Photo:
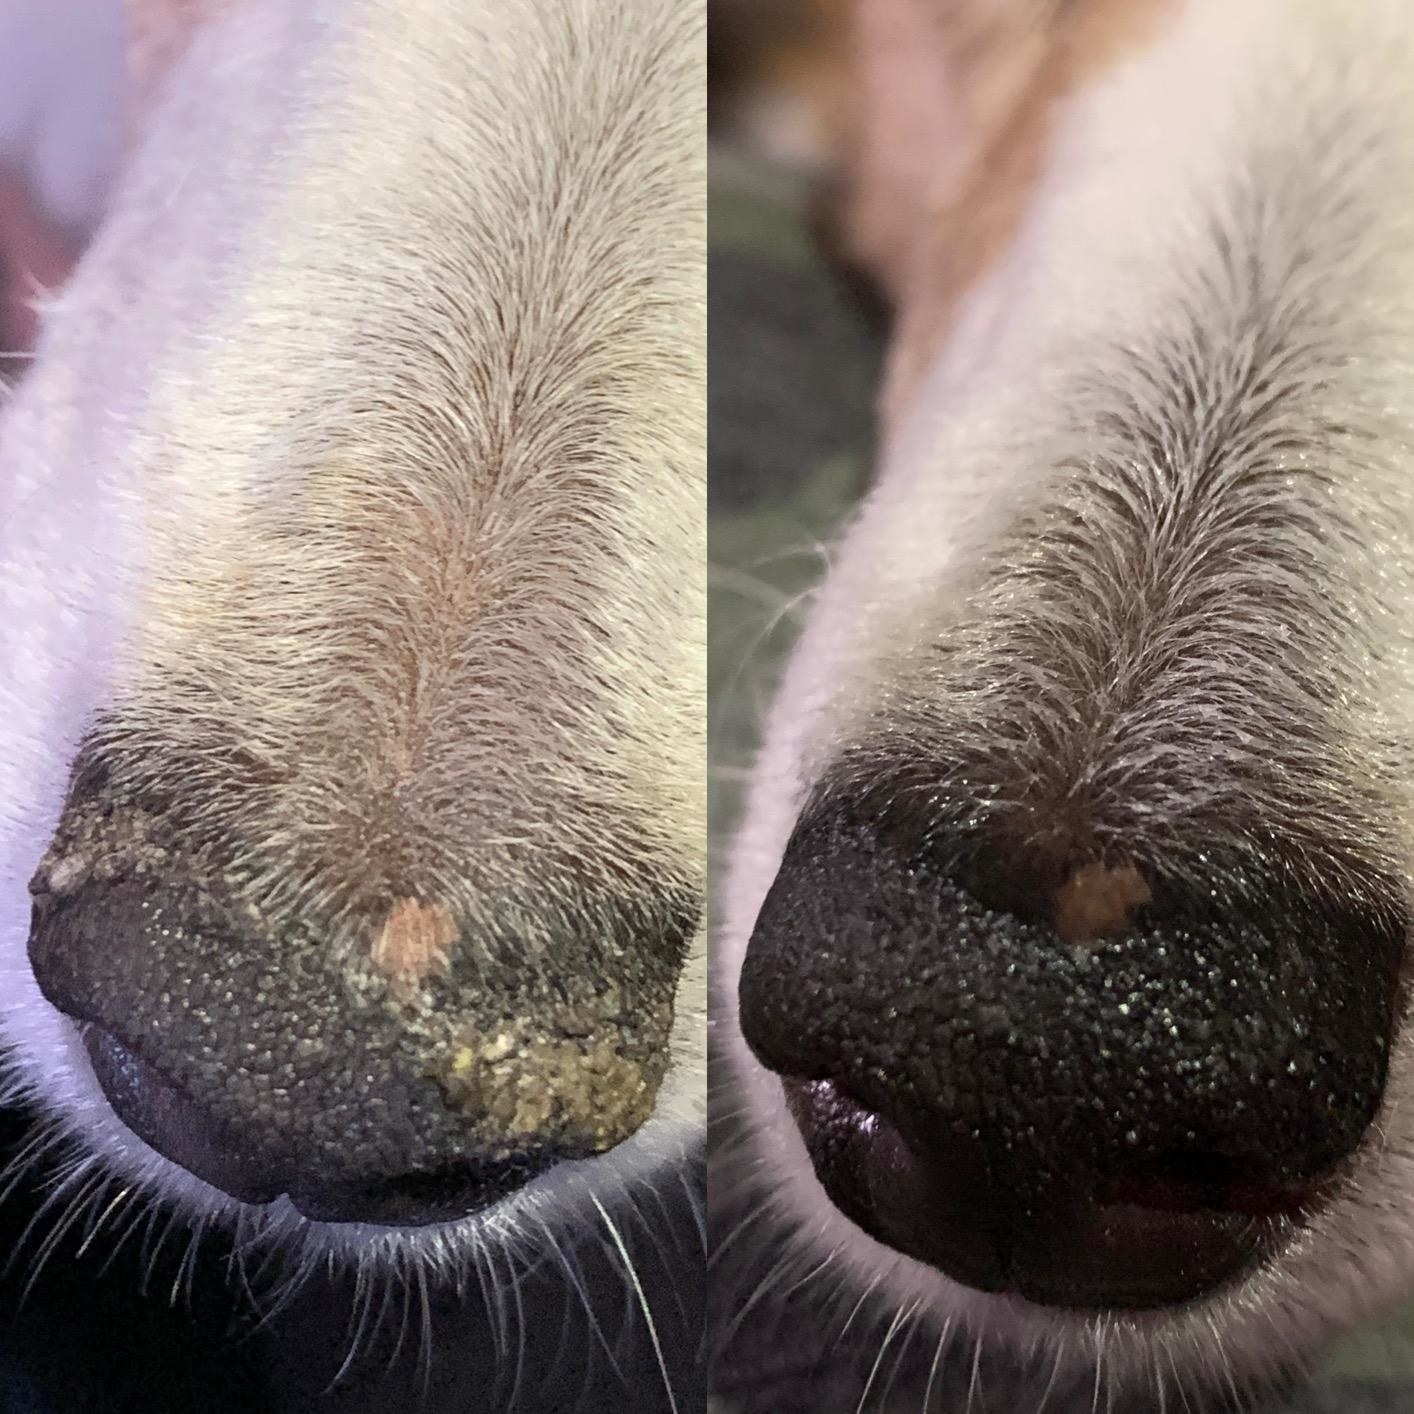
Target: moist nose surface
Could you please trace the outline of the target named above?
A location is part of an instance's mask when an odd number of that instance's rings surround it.
[[[1121,935],[1082,947],[1063,941],[1052,925],[988,909],[922,852],[907,853],[843,809],[808,816],[797,829],[758,919],[739,983],[742,1033],[762,1062],[786,1078],[792,1109],[824,1186],[844,1212],[880,1239],[984,1289],[1014,1289],[1051,1304],[1142,1306],[1187,1299],[1228,1276],[1299,1219],[1375,1117],[1385,1080],[1403,921],[1372,920],[1266,890],[1267,907],[1232,914],[1200,900],[1161,887]],[[1250,897],[1253,865],[1244,860],[1244,892]]]

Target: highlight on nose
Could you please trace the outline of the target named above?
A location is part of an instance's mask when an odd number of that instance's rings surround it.
[[[95,1079],[120,1120],[156,1151],[236,1199],[261,1204],[285,1196],[307,1217],[327,1221],[413,1225],[453,1220],[481,1210],[562,1162],[601,1155],[631,1137],[649,1119],[668,1064],[674,989],[693,919],[666,906],[599,906],[583,928],[567,908],[554,916],[554,938],[526,939],[427,899],[397,898],[369,918],[362,947],[336,946],[313,915],[261,912],[232,869],[189,847],[159,814],[141,816],[108,800],[100,772],[75,785],[55,845],[32,883],[31,965],[43,995],[78,1025]]]
[[[808,811],[797,827],[751,937],[739,985],[741,1031],[760,1061],[783,1077],[789,1107],[826,1193],[844,1214],[877,1239],[979,1290],[1016,1292],[1038,1303],[1079,1308],[1141,1308],[1185,1302],[1234,1277],[1286,1239],[1316,1207],[1376,1115],[1384,1087],[1405,924],[1395,908],[1377,916],[1284,892],[1281,871],[1250,859],[1209,858],[1211,888],[1147,877],[1129,862],[1086,861],[1051,898],[1047,916],[998,905],[1029,896],[1023,867],[1009,880],[1004,855],[977,865],[941,844],[926,822],[910,830],[829,801]]]

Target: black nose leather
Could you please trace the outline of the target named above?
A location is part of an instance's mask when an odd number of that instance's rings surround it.
[[[436,980],[416,1007],[372,984],[312,930],[291,924],[276,934],[209,881],[184,879],[171,869],[156,875],[90,879],[56,893],[37,878],[29,952],[36,979],[48,1000],[81,1025],[95,1077],[121,1120],[157,1151],[235,1198],[258,1203],[286,1195],[307,1216],[324,1220],[416,1224],[460,1218],[515,1190],[559,1161],[592,1157],[629,1138],[648,1116],[667,1061],[669,1011],[638,1006],[629,987],[609,988],[587,965],[567,979],[538,980],[524,963],[507,979],[484,963]]]
[[[332,1221],[417,1224],[461,1218],[510,1192],[561,1160],[588,1157],[629,1134],[633,1126],[614,1121],[599,1134],[556,1128],[553,1089],[564,1068],[544,1078],[541,1105],[511,1113],[517,1091],[462,1094],[435,1070],[439,1053],[393,1007],[359,1005],[333,952],[310,941],[273,947],[235,914],[192,892],[139,879],[91,882],[59,899],[38,889],[29,949],[37,980],[48,999],[80,1024],[95,1076],[120,1119],[158,1152],[235,1198],[260,1203],[285,1195],[307,1216]]]
[[[157,780],[179,785],[192,773],[175,754],[139,773],[117,749],[95,738],[78,754],[56,834],[33,880],[29,962],[43,995],[80,1026],[95,1078],[121,1120],[156,1151],[239,1200],[262,1203],[286,1195],[306,1216],[331,1221],[417,1224],[458,1218],[502,1197],[561,1161],[589,1158],[628,1140],[649,1117],[668,1064],[675,989],[697,917],[694,892],[638,870],[571,873],[547,846],[532,859],[471,856],[457,868],[414,867],[412,844],[376,877],[356,877],[315,850],[284,841],[277,851],[253,824],[214,826],[202,797],[157,788]]]
[[[786,1078],[790,1104],[824,1186],[845,1213],[881,1240],[982,1289],[1013,1290],[1051,1305],[1139,1307],[1185,1300],[1229,1277],[1281,1239],[1320,1198],[1323,1185],[1358,1145],[1382,1097],[1405,924],[1395,910],[1377,918],[1282,894],[1279,874],[1251,860],[1210,860],[1212,889],[1156,881],[1151,896],[1116,937],[1083,945],[1064,942],[1049,922],[989,908],[957,880],[995,875],[1005,861],[968,872],[921,832],[912,840],[834,804],[813,812],[798,825],[751,938],[740,983],[741,1030],[760,1060]],[[1220,907],[1213,899],[1263,898],[1261,907]]]
[[[261,1205],[285,1195],[306,1218],[329,1222],[414,1226],[457,1220],[487,1207],[569,1156],[550,1144],[524,1144],[511,1155],[490,1156],[468,1144],[460,1153],[450,1149],[444,1162],[426,1156],[417,1170],[399,1169],[397,1155],[390,1152],[384,1171],[330,1164],[316,1149],[293,1143],[277,1132],[265,1132],[225,1120],[104,1029],[90,1023],[83,1026],[83,1038],[98,1082],[119,1118],[152,1148],[209,1184],[242,1201]]]

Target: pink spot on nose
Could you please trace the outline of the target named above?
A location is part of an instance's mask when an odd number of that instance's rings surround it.
[[[392,907],[375,942],[372,957],[373,967],[396,992],[414,993],[435,973],[444,973],[448,970],[450,949],[458,934],[458,928],[449,909],[441,903],[428,904],[408,897]]]

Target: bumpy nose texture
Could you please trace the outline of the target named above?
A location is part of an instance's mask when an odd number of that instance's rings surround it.
[[[113,801],[98,773],[75,784],[56,840],[34,881],[30,957],[38,985],[52,1003],[80,1024],[95,1076],[122,1121],[161,1153],[239,1200],[264,1203],[286,1193],[307,1216],[333,1221],[420,1223],[456,1218],[485,1206],[561,1161],[598,1155],[629,1138],[649,1117],[667,1065],[674,986],[691,919],[665,907],[599,908],[585,927],[563,899],[545,937],[498,934],[434,901],[390,900],[358,938],[336,945],[314,917],[267,916],[244,890],[240,871],[212,860],[242,854],[226,842],[197,851],[164,815]],[[534,895],[518,899],[522,921],[533,916]]]
[[[1265,908],[1227,917],[1200,898],[1162,887],[1135,908],[1127,931],[1085,947],[1063,940],[1052,924],[988,910],[935,863],[937,847],[909,851],[842,807],[811,814],[796,830],[751,939],[740,983],[741,1029],[762,1062],[794,1081],[791,1102],[831,1196],[879,1236],[987,1288],[1012,1285],[1024,1245],[1047,1247],[1057,1268],[1101,1240],[1087,1226],[1095,1209],[1269,1213],[1300,1202],[1357,1144],[1381,1102],[1404,927],[1338,913],[1269,889]],[[1142,1305],[1193,1294],[1225,1263],[1196,1256],[1188,1233],[1176,1244],[1173,1270],[1131,1289],[1116,1274],[1092,1273],[1082,1294],[1057,1271],[1028,1275],[1040,1298]],[[912,1216],[883,1212],[876,1196],[891,1189],[914,1192]],[[1136,1231],[1133,1250],[1156,1236]]]
[[[286,1192],[306,1214],[331,1220],[431,1221],[472,1212],[559,1161],[598,1154],[630,1136],[650,1113],[665,1053],[629,1012],[630,1000],[612,987],[571,1000],[505,996],[507,1016],[470,1013],[444,998],[443,1010],[408,1014],[377,995],[362,999],[330,948],[292,928],[276,941],[205,890],[142,878],[91,881],[57,896],[37,885],[30,953],[40,987],[55,1005],[82,1024],[95,1073],[121,1118],[158,1151],[241,1200],[266,1201]]]
[[[498,1158],[470,1149],[440,1166],[383,1174],[324,1164],[312,1150],[285,1142],[251,1124],[222,1123],[217,1114],[100,1026],[88,1022],[83,1028],[84,1042],[99,1083],[120,1119],[159,1153],[232,1197],[259,1205],[286,1194],[306,1217],[324,1221],[410,1226],[454,1219],[475,1212],[520,1187],[564,1157],[552,1143],[527,1143],[514,1153]]]

